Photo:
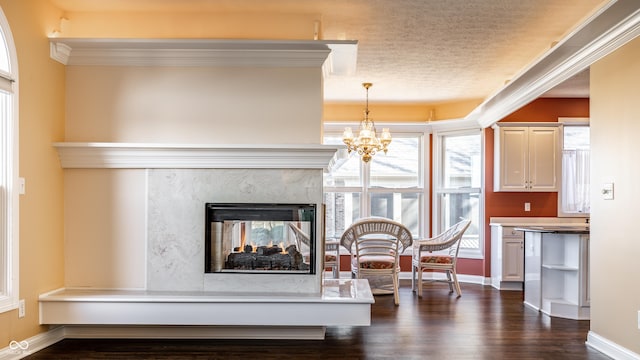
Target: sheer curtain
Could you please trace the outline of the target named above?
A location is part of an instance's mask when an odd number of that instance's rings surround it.
[[[590,150],[573,150],[563,150],[562,163],[563,171],[563,175],[562,179],[563,183],[562,202],[563,211],[566,213],[590,213],[590,201],[589,197],[590,181],[589,173],[590,163]]]

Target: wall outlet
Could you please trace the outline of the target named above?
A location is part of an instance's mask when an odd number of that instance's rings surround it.
[[[528,212],[531,211],[531,204],[529,202],[525,202],[524,205],[524,211]]]
[[[640,311],[638,311],[638,329],[640,329]]]
[[[18,310],[18,316],[19,318],[23,318],[25,315],[25,301],[26,300],[22,299],[20,301],[19,299]]]

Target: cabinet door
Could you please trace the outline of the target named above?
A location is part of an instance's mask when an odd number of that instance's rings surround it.
[[[497,187],[501,191],[527,191],[528,179],[528,127],[505,127],[499,129],[497,144],[499,144],[499,149],[495,150],[499,155],[496,159],[494,165],[500,169],[497,173]]]
[[[529,130],[528,146],[529,152],[529,169],[528,188],[532,191],[558,191],[559,183],[558,175],[560,174],[560,165],[559,132],[557,127],[531,127]]]
[[[522,239],[505,239],[503,243],[503,272],[502,276],[504,281],[524,281],[524,248]]]

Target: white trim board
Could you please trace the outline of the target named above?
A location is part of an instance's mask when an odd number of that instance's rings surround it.
[[[614,359],[621,360],[640,360],[640,355],[613,342],[599,335],[592,331],[589,331],[587,338],[586,345]]]
[[[111,39],[89,38],[50,38],[50,57],[64,65],[105,66],[169,66],[264,67],[322,67],[324,76],[334,75],[338,76],[351,75],[356,72],[358,40],[315,40],[311,41],[301,40],[191,39]]]
[[[329,169],[335,161],[336,153],[343,146],[308,144],[286,145],[218,145],[133,143],[76,142],[59,142],[52,145],[57,149],[61,164],[63,168],[221,168],[254,168]]]

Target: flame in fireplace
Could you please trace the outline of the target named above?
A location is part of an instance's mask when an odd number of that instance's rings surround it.
[[[242,221],[240,224],[240,238],[241,240],[240,245],[240,249],[244,249],[246,244],[246,232],[245,225]],[[256,247],[254,246],[253,246],[254,248]]]

